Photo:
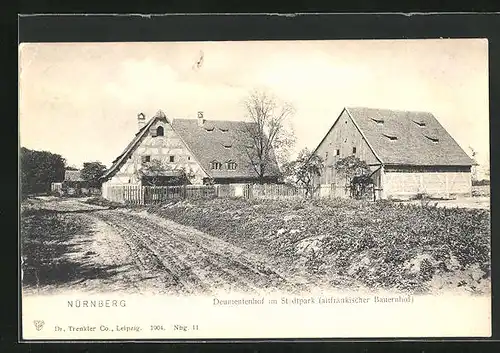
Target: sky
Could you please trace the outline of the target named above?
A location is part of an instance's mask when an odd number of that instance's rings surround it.
[[[295,109],[292,121],[297,140],[295,152],[304,147],[314,150],[345,106],[427,111],[433,114],[470,156],[472,147],[477,153],[476,158],[483,167],[489,166],[488,47],[487,39],[426,39],[420,40],[266,41],[242,42],[47,43],[23,43],[19,50],[20,145],[24,147],[61,154],[69,165],[80,167],[85,161],[100,161],[108,167],[137,133],[137,114],[143,112],[149,118],[161,109],[169,117],[195,118],[200,110],[208,120],[244,120],[243,101],[253,89],[262,89],[272,93],[281,101],[291,103]],[[202,52],[204,60],[199,68],[194,65]]]

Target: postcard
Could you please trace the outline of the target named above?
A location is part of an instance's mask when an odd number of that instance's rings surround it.
[[[20,208],[20,258],[22,294],[22,340],[135,340],[341,338],[491,337],[491,285],[488,69],[488,40],[467,39],[179,42],[23,43],[19,46]]]

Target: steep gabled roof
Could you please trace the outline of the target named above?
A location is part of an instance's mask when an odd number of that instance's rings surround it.
[[[449,166],[471,166],[473,161],[443,127],[433,115],[428,112],[404,111],[358,107],[347,107],[345,109],[362,133],[378,158],[385,164],[432,166],[432,165]]]
[[[380,162],[387,165],[446,166],[471,166],[473,161],[443,127],[431,113],[424,112],[352,107],[347,107],[341,112],[347,112],[360,132],[366,140],[367,144]],[[342,114],[341,113],[328,133],[332,130]],[[316,149],[324,142],[325,136]]]
[[[245,146],[242,137],[246,128],[245,124],[253,124],[248,122],[238,121],[206,120],[203,126],[199,126],[197,119],[181,119],[177,118],[172,121],[172,126],[175,131],[187,145],[199,162],[208,172],[213,178],[246,177],[257,177],[257,174],[244,151]],[[266,174],[272,175],[276,175],[279,170],[274,156],[270,156],[273,161]],[[223,168],[219,170],[210,170],[210,163],[214,161],[219,162],[223,164]],[[237,170],[226,170],[225,163],[230,161],[237,162]]]
[[[203,170],[213,178],[250,177],[257,177],[257,174],[251,164],[249,159],[244,152],[244,143],[241,132],[245,130],[246,124],[252,124],[247,122],[239,121],[206,120],[202,126],[198,126],[198,119],[188,119],[176,118],[171,121],[167,120],[175,131],[193,154],[195,159],[199,162]],[[164,113],[160,112],[148,121],[148,122],[134,137],[121,154],[112,162],[112,165],[101,178],[106,179],[112,176],[118,170],[128,157],[139,145],[143,137],[147,135],[150,127],[155,123],[157,119],[165,118]],[[279,170],[274,153],[271,153],[272,162],[265,175],[277,175]],[[222,165],[222,169],[216,170],[211,170],[210,167],[211,162],[220,162]],[[229,170],[224,166],[228,162],[235,162],[237,166],[236,170]]]
[[[64,181],[84,181],[84,180],[81,176],[81,171],[79,170],[65,170],[65,176]]]
[[[139,144],[142,139],[147,133],[147,132],[151,126],[158,119],[162,118],[161,114],[157,114],[149,120],[147,124],[146,124],[136,133],[134,137],[119,156],[113,160],[111,166],[104,174],[100,179],[106,179],[112,176],[122,165],[126,160],[126,159],[135,149]]]

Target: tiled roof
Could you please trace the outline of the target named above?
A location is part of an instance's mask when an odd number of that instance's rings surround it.
[[[245,124],[251,124],[246,122],[236,121],[206,120],[203,126],[198,125],[197,119],[174,119],[172,125],[174,129],[188,146],[201,164],[203,168],[215,178],[242,177],[258,177],[249,159],[244,150],[245,143],[242,139],[245,129]],[[229,170],[225,168],[225,162],[232,161],[237,163],[237,170]],[[214,161],[222,163],[223,168],[219,170],[210,170],[210,164]],[[275,175],[279,170],[276,163],[273,164],[266,174]]]
[[[449,166],[469,166],[473,163],[471,159],[431,113],[427,112],[405,111],[356,107],[345,108],[365,137],[379,159],[385,164],[432,166],[432,165]]]
[[[240,132],[250,123],[239,121],[206,120],[202,126],[198,126],[198,119],[189,119],[175,118],[171,123],[172,128],[186,144],[203,169],[212,177],[216,178],[247,177],[258,177],[248,157],[244,154],[245,142],[242,138],[243,134]],[[145,136],[150,126],[158,119],[162,116],[158,114],[151,118],[148,122],[135,136],[124,150],[113,162],[111,167],[104,174],[103,178],[110,178],[126,159],[128,155],[132,153],[139,144],[143,136]],[[274,153],[270,157],[273,161],[269,167],[265,175],[277,175],[279,170]],[[237,166],[235,170],[228,170],[225,165],[229,161],[236,162]],[[210,168],[211,162],[220,162],[222,165],[222,169],[216,170]]]
[[[136,133],[134,137],[119,156],[114,159],[111,166],[104,174],[100,179],[107,179],[113,176],[114,174],[121,166],[126,159],[127,156],[133,152],[138,145],[142,138],[146,133],[151,125],[156,121],[156,119],[160,118],[159,114],[157,114],[146,124]]]
[[[81,175],[80,170],[66,170],[65,173],[65,177],[64,181],[84,181],[81,177]]]

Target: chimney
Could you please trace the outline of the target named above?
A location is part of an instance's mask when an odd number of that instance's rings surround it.
[[[203,118],[203,113],[202,111],[198,111],[198,126],[203,126],[205,121],[204,116]]]
[[[137,117],[138,123],[138,129],[141,130],[145,125],[145,116],[142,112],[140,113],[139,113]]]

